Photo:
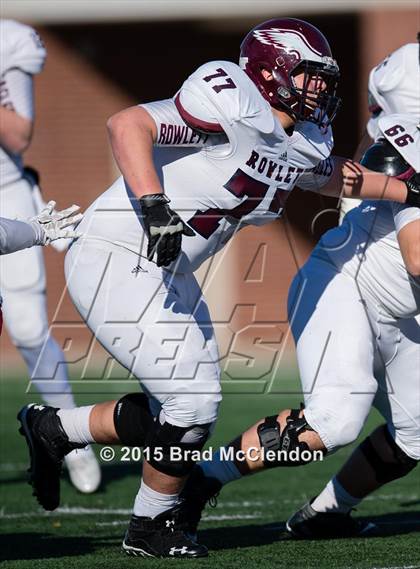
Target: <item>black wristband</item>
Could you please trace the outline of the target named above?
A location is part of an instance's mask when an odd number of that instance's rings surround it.
[[[420,207],[420,187],[409,180],[405,182],[405,183],[407,187],[407,195],[405,203],[408,205],[416,207]]]
[[[138,199],[142,207],[147,207],[145,208],[153,207],[153,206],[166,204],[170,202],[170,200],[165,194],[161,193],[158,193],[154,194],[147,194]]]

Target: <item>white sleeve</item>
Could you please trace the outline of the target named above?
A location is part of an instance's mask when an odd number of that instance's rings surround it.
[[[0,82],[0,104],[15,112],[26,119],[33,120],[34,112],[33,89],[33,81],[31,75],[19,69],[15,68],[6,72]]]
[[[38,224],[33,224],[21,221],[4,218],[0,218],[0,255],[12,253],[42,243],[42,228],[37,226]]]
[[[31,27],[13,20],[0,19],[0,35],[1,39],[0,46],[0,74],[2,75],[9,70],[14,69],[20,69],[26,73],[35,74],[40,73],[43,67],[46,56],[46,49],[38,33]]]
[[[420,208],[415,207],[395,202],[390,202],[397,234],[408,224],[414,221],[420,220]]]
[[[189,127],[180,115],[173,99],[159,101],[139,105],[148,112],[155,122],[157,129],[157,138],[155,146],[203,146],[209,136]]]
[[[186,80],[175,97],[175,103],[181,115],[186,123],[193,128],[206,133],[217,133],[228,132],[231,126],[236,122],[241,122],[246,125],[266,133],[272,133],[275,127],[275,122],[272,110],[269,104],[262,96],[255,85],[241,68],[232,62],[222,61],[212,61],[201,66]]]
[[[329,182],[334,170],[334,161],[332,157],[329,157],[323,160],[315,167],[302,173],[298,178],[296,182],[296,186],[306,191],[318,192]]]

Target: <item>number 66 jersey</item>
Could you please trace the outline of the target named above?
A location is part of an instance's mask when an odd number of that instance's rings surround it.
[[[154,149],[154,164],[164,190],[171,201],[171,207],[196,232],[194,237],[183,237],[181,254],[168,270],[183,272],[195,271],[203,261],[220,250],[238,229],[247,225],[262,225],[280,216],[289,193],[296,184],[301,188],[316,191],[328,181],[333,169],[332,161],[329,157],[333,143],[331,128],[322,128],[310,122],[298,123],[289,137],[273,113],[271,107],[242,69],[232,62],[215,61],[203,65],[188,78],[174,98],[142,105],[153,118],[157,127],[157,138]],[[98,247],[121,247],[145,257],[146,245],[139,202],[121,176],[112,186],[93,203],[86,213],[80,228],[86,239],[95,240]]]

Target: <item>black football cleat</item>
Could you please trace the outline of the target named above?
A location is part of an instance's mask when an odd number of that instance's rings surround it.
[[[141,517],[132,515],[122,546],[123,551],[129,555],[134,556],[162,558],[199,558],[208,556],[208,551],[206,547],[197,543],[186,535],[185,528],[185,523],[181,521],[179,513],[179,507],[177,506],[161,514],[155,518]]]
[[[287,520],[286,525],[286,530],[290,537],[297,539],[331,539],[336,538],[359,537],[373,534],[377,527],[373,522],[362,522],[351,517],[351,511],[347,513],[321,513],[314,510],[309,502],[300,509]]]
[[[64,456],[76,448],[84,448],[81,444],[70,443],[59,418],[56,413],[58,409],[49,406],[39,405],[32,403],[22,408],[19,412],[17,417],[21,425],[19,431],[25,438],[30,454],[29,483],[33,488],[33,494],[44,509],[51,511],[58,507],[60,499],[60,477]]]
[[[196,465],[187,481],[185,486],[180,496],[182,501],[180,508],[182,518],[186,523],[188,536],[192,539],[196,540],[198,526],[202,516],[203,510],[208,502],[214,508],[217,504],[217,497],[223,485],[215,478],[206,477],[200,466]]]

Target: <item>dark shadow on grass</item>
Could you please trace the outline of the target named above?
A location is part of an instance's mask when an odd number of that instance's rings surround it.
[[[402,507],[409,507],[417,505],[420,505],[420,500],[416,500],[418,499],[409,501],[403,502],[402,501],[399,505]]]
[[[102,478],[101,486],[98,490],[98,493],[105,492],[109,483],[132,476],[137,477],[140,485],[140,481],[142,474],[142,464],[139,462],[131,462],[129,463],[101,464]],[[23,472],[15,473],[8,477],[3,475],[0,479],[1,485],[13,484],[23,482],[27,482],[28,476],[26,471],[21,471]],[[67,470],[65,468],[62,475],[62,479],[67,481],[71,484]]]
[[[199,541],[205,544],[211,550],[219,550],[267,545],[281,540],[294,541],[285,532],[285,522],[257,525],[244,525],[233,527],[225,527],[204,529],[204,523],[199,533]],[[372,522],[377,525],[377,529],[371,533],[360,537],[345,539],[368,539],[372,537],[388,537],[413,533],[420,533],[420,512],[414,512],[406,513],[396,512],[379,516],[359,517],[357,519],[364,522]]]
[[[200,529],[199,534],[199,542],[204,544],[212,551],[245,547],[260,546],[267,545],[277,541],[279,533],[284,530],[285,525],[276,523],[269,524],[254,525],[246,525],[204,529]]]
[[[378,525],[379,530],[377,535],[380,537],[386,537],[396,535],[401,535],[414,532],[415,533],[420,533],[420,511],[414,511],[412,512],[397,512],[384,514],[380,516],[366,517],[359,519],[366,521],[371,521]]]
[[[0,560],[23,560],[38,559],[61,558],[65,556],[78,556],[94,552],[98,548],[108,545],[114,547],[120,543],[115,536],[87,537],[63,537],[42,532],[38,533],[34,532],[27,532],[25,533],[12,533],[0,535]]]

